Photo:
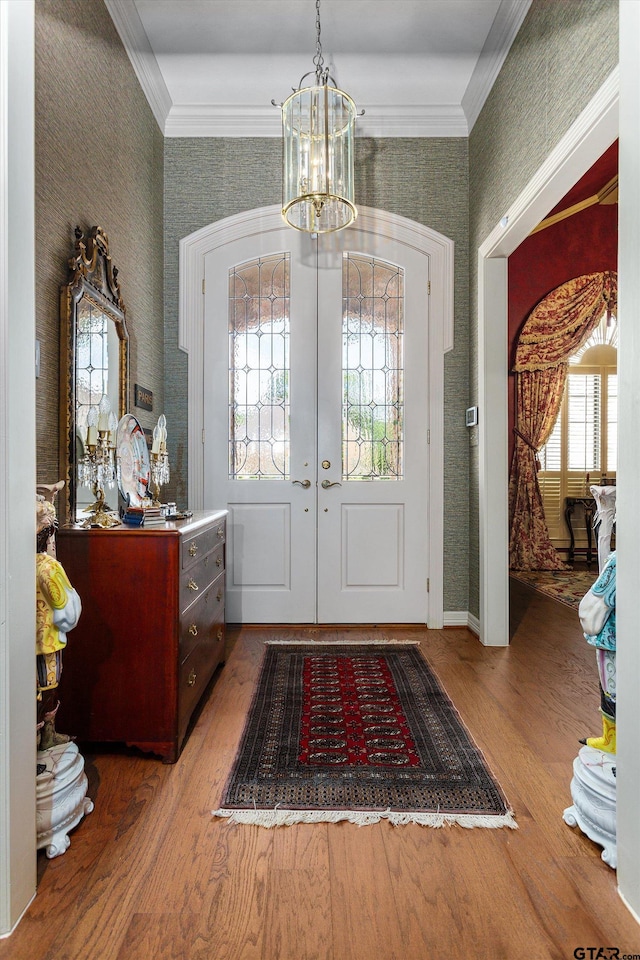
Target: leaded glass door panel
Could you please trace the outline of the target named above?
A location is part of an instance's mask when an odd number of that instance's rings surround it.
[[[428,391],[428,258],[423,254],[387,239],[351,228],[328,242],[332,255],[320,256],[318,295],[318,455],[320,463],[318,493],[318,622],[427,622]]]
[[[315,463],[316,405],[316,284],[315,251],[310,238],[284,227],[267,237],[244,237],[207,256],[205,264],[205,500],[229,507],[226,602],[230,622],[316,622],[316,571],[315,548],[316,520]]]

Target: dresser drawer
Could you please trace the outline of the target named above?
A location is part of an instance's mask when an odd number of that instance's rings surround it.
[[[220,575],[224,570],[224,544],[218,544],[214,550],[201,558],[197,563],[182,571],[180,581],[180,595],[179,600],[180,610],[183,611],[201,597],[207,589]]]
[[[200,533],[184,538],[182,545],[182,567],[183,571],[191,568],[215,548],[225,543],[225,522],[224,518]]]
[[[196,705],[200,699],[218,664],[224,660],[224,628],[219,639],[217,630],[212,637],[196,645],[189,655],[180,665],[178,683],[178,715],[179,741],[184,737],[189,719]]]
[[[179,647],[179,658],[180,664],[200,642],[213,638],[215,642],[224,638],[224,576],[222,576],[208,587],[202,596],[184,611],[181,617]]]

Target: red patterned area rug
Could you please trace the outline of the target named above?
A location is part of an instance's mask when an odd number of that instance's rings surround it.
[[[467,827],[517,827],[511,810],[452,704],[414,643],[307,643],[277,642],[268,644],[253,702],[220,809],[212,814],[232,821],[269,827],[304,822],[348,821],[363,825],[386,819],[397,825],[411,822],[436,827],[454,823]]]
[[[597,572],[583,571],[562,570],[558,571],[510,571],[510,576],[543,594],[577,609],[581,600],[595,582],[598,576]]]

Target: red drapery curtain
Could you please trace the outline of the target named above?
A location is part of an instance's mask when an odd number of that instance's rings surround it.
[[[511,569],[528,570],[561,570],[564,566],[550,540],[537,475],[539,464],[537,453],[547,441],[557,418],[564,390],[569,359],[589,337],[598,324],[604,312],[615,313],[617,304],[617,277],[613,271],[577,277],[556,288],[536,306],[526,321],[519,337],[513,370],[516,375],[516,407],[515,444],[509,486],[510,541],[509,554]]]

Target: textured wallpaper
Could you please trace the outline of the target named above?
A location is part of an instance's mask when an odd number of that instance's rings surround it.
[[[177,500],[186,502],[187,362],[177,346],[179,240],[200,227],[247,209],[280,202],[281,145],[278,139],[163,139],[102,0],[36,0],[36,212],[37,336],[41,343],[41,376],[36,382],[38,480],[49,481],[58,477],[59,285],[64,282],[76,224],[86,229],[97,223],[108,233],[112,256],[119,270],[131,341],[130,409],[148,427],[164,409],[169,421],[173,472],[172,489]],[[445,610],[478,610],[478,481],[476,448],[470,448],[463,412],[477,393],[477,357],[476,304],[476,249],[616,65],[618,0],[535,0],[469,139],[361,139],[357,146],[357,202],[412,218],[452,238],[456,244],[455,277],[455,349],[445,360]],[[150,415],[133,407],[133,383],[153,389],[155,405]]]
[[[137,414],[143,426],[153,426],[164,405],[162,265],[162,212],[163,138],[102,0],[36,0],[36,239],[36,335],[41,344],[41,375],[36,381],[37,436],[37,476],[40,483],[58,480],[59,356],[59,286],[67,281],[67,262],[73,251],[76,224],[85,231],[99,224],[107,234],[114,264],[118,267],[130,339],[130,412]],[[154,413],[146,413],[133,407],[133,385],[136,381],[154,391]]]
[[[534,0],[469,139],[471,314],[477,317],[477,249],[533,176],[618,63],[618,1],[613,0]],[[479,615],[478,471],[477,448],[471,448],[469,555],[469,610]],[[470,356],[471,398],[477,397],[477,325],[474,321],[471,325]]]
[[[356,202],[411,218],[455,240],[455,350],[445,360],[445,575],[444,610],[466,610],[468,605],[468,441],[463,419],[468,397],[469,343],[468,304],[468,163],[466,139],[360,139],[356,146]],[[180,238],[217,220],[249,209],[281,202],[281,144],[279,139],[169,139],[165,143],[165,363],[167,414],[176,438],[170,451],[175,468],[177,500],[184,503],[187,495],[187,358],[178,348],[178,259]]]

